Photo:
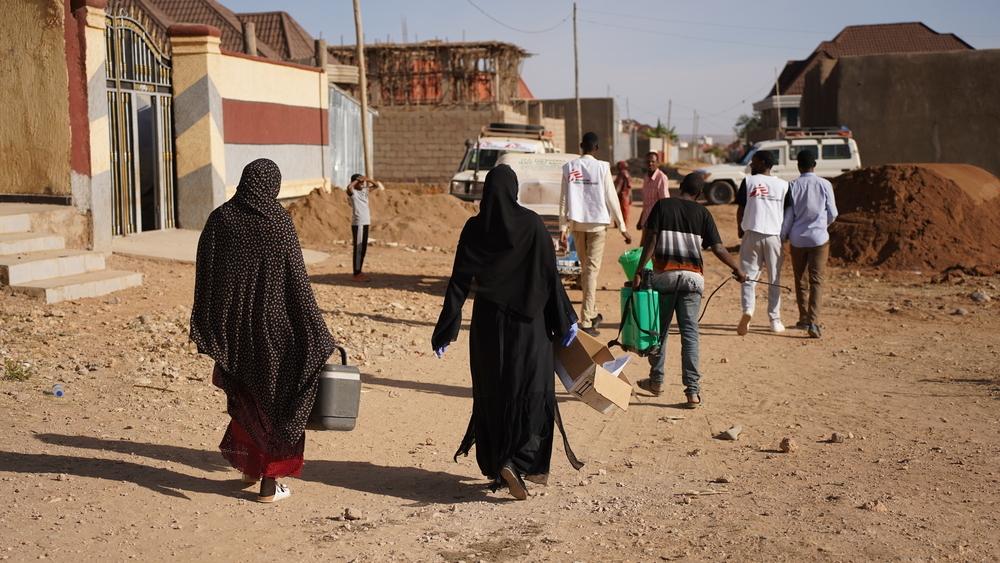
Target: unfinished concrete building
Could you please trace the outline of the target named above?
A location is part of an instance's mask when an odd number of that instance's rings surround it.
[[[451,177],[464,154],[466,140],[475,139],[483,126],[496,122],[542,125],[562,138],[563,120],[543,118],[540,103],[533,100],[520,75],[520,67],[528,53],[516,45],[500,42],[455,42],[428,41],[408,44],[373,44],[365,47],[369,100],[379,113],[374,122],[375,153],[374,164],[376,175],[385,180],[421,182],[441,182]],[[329,47],[332,56],[348,65],[355,65],[355,46]]]

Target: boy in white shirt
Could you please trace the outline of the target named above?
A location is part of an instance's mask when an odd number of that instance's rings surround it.
[[[745,178],[737,194],[737,211],[738,231],[741,239],[740,252],[741,267],[748,279],[742,286],[741,304],[743,313],[737,328],[738,335],[747,334],[755,306],[756,281],[761,277],[763,268],[767,268],[768,278],[771,284],[768,288],[768,313],[772,332],[780,333],[785,331],[780,315],[780,275],[783,258],[781,235],[784,218],[784,210],[790,203],[788,182],[770,175],[774,162],[772,153],[758,150],[753,156],[751,162],[751,175]]]

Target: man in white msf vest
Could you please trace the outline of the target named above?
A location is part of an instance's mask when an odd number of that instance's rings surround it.
[[[780,236],[784,220],[784,210],[791,204],[788,182],[771,175],[771,170],[775,163],[772,154],[766,151],[758,151],[753,155],[750,165],[751,173],[741,184],[736,197],[738,233],[741,239],[740,252],[741,267],[749,280],[743,283],[741,297],[742,315],[736,331],[740,335],[746,335],[755,309],[755,292],[757,283],[766,268],[769,280],[768,291],[768,315],[772,332],[780,333],[785,331],[780,315],[781,291],[778,287],[783,259],[783,250]]]
[[[580,328],[589,334],[596,335],[599,325],[603,318],[597,311],[595,302],[598,277],[602,262],[608,225],[614,225],[620,230],[627,244],[631,244],[608,162],[595,159],[593,155],[598,149],[598,137],[594,132],[587,132],[583,137],[580,145],[582,156],[565,164],[563,168],[560,204],[560,223],[562,243],[566,244],[569,231],[573,233],[576,249],[581,266],[581,284],[583,291],[582,310],[579,322]]]

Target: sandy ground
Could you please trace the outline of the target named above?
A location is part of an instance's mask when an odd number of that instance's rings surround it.
[[[658,399],[637,392],[628,411],[604,416],[563,393],[559,398],[572,443],[587,466],[573,472],[557,444],[550,483],[524,503],[488,492],[472,458],[451,461],[471,411],[465,335],[441,361],[430,355],[428,342],[452,259],[448,253],[373,247],[368,258],[375,283],[360,286],[349,281],[349,247],[334,247],[332,259],[311,269],[315,291],[331,328],[364,367],[362,414],[355,432],[308,434],[304,477],[290,480],[294,497],[275,505],[258,505],[215,449],[227,422],[223,396],[210,385],[210,362],[192,352],[186,333],[193,282],[193,266],[116,258],[112,266],[145,272],[145,286],[113,297],[45,307],[18,297],[0,296],[0,352],[8,361],[31,363],[27,382],[0,381],[0,559],[20,560],[358,560],[481,561],[826,560],[999,560],[1000,390],[997,301],[975,304],[967,296],[977,288],[996,296],[1000,278],[969,278],[962,283],[931,285],[929,273],[834,270],[830,276],[825,339],[809,340],[799,331],[773,336],[759,327],[746,337],[735,336],[738,288],[730,283],[713,301],[701,330],[705,409],[682,411],[677,337],[669,345],[668,394]],[[606,257],[599,304],[613,322],[622,275],[615,260],[625,245],[615,236]],[[714,208],[728,242],[735,243],[732,208]],[[725,269],[709,256],[708,287],[724,279]],[[712,437],[735,423],[744,429],[735,443]],[[636,361],[625,372],[634,382],[645,375],[643,361]],[[784,436],[795,440],[798,450],[784,455],[776,449]],[[55,382],[64,381],[67,395],[59,400],[47,393]],[[784,303],[785,322],[795,323],[793,296]],[[827,441],[835,431],[846,438],[841,444]],[[346,507],[362,519],[343,521]]]

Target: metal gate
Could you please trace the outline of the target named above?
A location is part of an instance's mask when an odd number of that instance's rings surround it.
[[[121,12],[107,16],[106,39],[107,57],[106,61],[112,186],[114,235],[119,236],[147,230],[176,227],[176,206],[171,77],[171,63],[166,42],[155,40],[136,16]]]

